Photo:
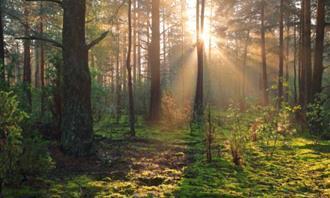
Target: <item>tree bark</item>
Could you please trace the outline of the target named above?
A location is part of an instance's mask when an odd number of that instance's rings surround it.
[[[311,52],[311,0],[305,0],[304,7],[304,43],[303,47],[304,51],[304,63],[303,67],[305,68],[305,78],[306,82],[305,85],[306,99],[307,105],[310,101],[311,103],[312,89],[312,71]]]
[[[317,21],[315,45],[314,61],[313,82],[313,97],[315,98],[318,94],[322,92],[322,80],[324,68],[323,66],[323,62],[324,42],[325,22],[325,0],[318,0],[317,11]]]
[[[62,134],[61,141],[63,150],[68,154],[78,156],[82,156],[90,154],[92,149],[93,134],[92,123],[91,100],[91,81],[90,72],[88,66],[88,48],[85,42],[85,13],[86,9],[85,0],[63,0],[63,7],[64,11],[63,22],[63,61],[64,65],[62,69],[62,79],[63,107],[61,128]]]
[[[2,83],[6,82],[5,79],[5,52],[4,47],[5,49],[4,36],[4,29],[3,14],[4,4],[2,0],[0,2],[0,79],[1,85],[0,83],[0,88],[2,87]]]
[[[268,86],[267,66],[266,53],[266,49],[265,30],[265,2],[264,0],[262,1],[261,14],[261,49],[262,67],[262,81],[261,85],[262,93],[262,103],[263,105],[267,105],[269,104],[268,91],[267,92]]]
[[[128,5],[129,3],[128,10],[128,45],[127,60],[126,64],[128,75],[128,86],[129,106],[129,120],[130,130],[131,136],[135,137],[135,118],[134,101],[133,92],[132,73],[131,58],[132,38],[132,16],[131,18],[132,10],[131,11],[132,4],[132,0],[128,0]]]
[[[26,110],[29,112],[33,111],[32,110],[32,104],[31,85],[31,57],[30,50],[31,42],[29,39],[25,39],[24,42],[23,46],[24,48],[24,56],[23,75],[23,89],[26,102]],[[24,32],[25,36],[28,36],[29,34],[29,18],[28,20],[29,14],[29,9],[25,3],[24,8],[24,15],[25,19]]]
[[[197,80],[195,96],[194,107],[194,121],[197,122],[201,122],[203,118],[204,109],[203,100],[203,81],[204,53],[204,42],[200,35],[204,33],[204,22],[205,4],[205,0],[201,0],[201,3],[197,0],[196,9],[196,15],[197,19],[196,21],[197,43]]]
[[[152,0],[152,34],[151,49],[150,53],[151,57],[150,56],[151,70],[151,89],[150,110],[149,117],[150,121],[155,122],[159,121],[160,117],[160,113],[161,109],[160,110],[161,101],[160,78],[160,1],[158,0]]]
[[[284,49],[283,28],[284,30],[283,23],[283,14],[284,4],[283,6],[284,0],[281,0],[280,3],[280,24],[279,33],[280,31],[279,40],[279,64],[278,83],[278,107],[280,107],[283,101],[283,82],[284,78],[283,74],[284,58]]]

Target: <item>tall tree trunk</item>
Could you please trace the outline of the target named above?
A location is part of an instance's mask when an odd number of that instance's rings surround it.
[[[322,89],[322,78],[324,69],[323,64],[324,41],[325,21],[325,0],[318,0],[317,11],[317,21],[315,45],[314,61],[313,82],[313,97],[314,97],[319,93],[321,93]]]
[[[45,54],[44,45],[41,41],[40,46],[40,77],[41,95],[41,104],[40,102],[41,108],[41,116],[43,116],[45,111],[45,89],[44,91],[45,83]],[[42,35],[44,32],[44,27],[43,16],[41,16],[40,21],[40,34]],[[41,2],[40,4],[40,8],[42,11],[43,7],[43,2]]]
[[[283,82],[284,78],[283,73],[284,73],[283,69],[284,63],[284,46],[283,31],[284,27],[283,22],[283,14],[284,4],[283,6],[284,0],[281,0],[280,3],[280,28],[279,33],[280,31],[279,40],[279,64],[278,83],[278,107],[280,107],[282,103],[283,99]]]
[[[27,103],[26,108],[27,111],[30,112],[32,111],[32,104],[31,85],[31,56],[30,51],[31,41],[27,39],[25,40],[24,41],[24,57],[23,76],[23,86],[26,103]],[[25,3],[24,8],[24,18],[25,16],[24,33],[27,38],[29,35],[29,18],[28,20],[29,14],[29,9]]]
[[[202,121],[203,117],[204,110],[203,105],[203,81],[204,53],[204,42],[200,35],[204,33],[204,22],[205,4],[205,0],[201,0],[201,2],[197,0],[196,9],[196,15],[197,19],[196,22],[197,42],[197,80],[195,97],[194,108],[194,122],[198,122]],[[200,9],[200,5],[201,7],[201,12]]]
[[[161,109],[160,110],[161,100],[160,79],[160,1],[158,0],[152,0],[152,34],[151,49],[150,53],[151,57],[150,56],[151,62],[151,92],[150,109],[150,113],[149,115],[150,121],[155,122],[159,121],[160,117],[160,113]]]
[[[266,49],[265,30],[265,2],[264,0],[262,1],[261,14],[261,48],[262,66],[262,81],[261,85],[262,93],[262,104],[264,105],[268,105],[269,101],[268,96],[268,85],[267,66],[266,53]]]
[[[74,1],[70,0],[63,0],[62,2],[64,11],[63,22],[63,61],[64,65],[62,69],[62,80],[63,108],[61,128],[62,134],[61,141],[63,150],[68,154],[78,156],[82,156],[90,154],[92,146],[93,136],[91,102],[91,78],[88,63],[88,49],[85,40],[85,13],[86,9],[85,0]]]
[[[119,21],[117,21],[117,32],[118,30],[117,38],[116,55],[116,121],[118,124],[121,116],[121,80],[120,72],[121,74],[120,65],[120,42]]]
[[[286,52],[285,61],[286,59],[285,66],[285,82],[286,86],[284,86],[284,97],[286,102],[289,102],[289,73],[290,55],[290,51],[289,47],[290,43],[290,29],[289,20],[287,20],[287,24],[286,41]]]
[[[248,49],[250,40],[250,31],[247,31],[246,39],[245,41],[244,52],[242,64],[242,73],[241,90],[242,88],[241,96],[241,100],[240,105],[241,103],[241,109],[245,109],[246,105],[245,103],[246,95],[246,77],[247,79],[246,73]]]
[[[306,105],[306,78],[305,57],[305,53],[304,46],[305,42],[304,29],[305,23],[304,25],[305,19],[304,21],[305,15],[304,17],[305,4],[305,0],[301,0],[301,4],[302,4],[301,8],[300,17],[300,31],[299,52],[299,96],[299,104],[303,107],[307,106]]]
[[[133,80],[134,90],[135,90],[137,79],[137,41],[137,27],[138,29],[137,22],[137,8],[136,3],[137,5],[137,0],[133,0],[133,18],[133,43],[132,41],[133,47]]]
[[[306,84],[305,82],[306,97],[306,101],[307,103],[311,102],[312,92],[312,71],[311,52],[311,0],[305,0],[304,7],[304,46],[303,44],[304,52],[304,67],[306,71],[305,74]]]
[[[3,14],[4,4],[2,0],[0,2],[0,82],[3,83],[5,82],[5,52],[4,54],[5,50],[4,45],[5,45],[4,40],[4,31]],[[3,84],[0,84],[0,89],[2,85]]]
[[[128,75],[128,86],[129,106],[129,120],[130,130],[131,136],[135,137],[135,118],[134,101],[133,94],[132,75],[131,57],[132,39],[132,16],[131,18],[132,10],[131,11],[132,4],[132,0],[128,0],[128,5],[129,3],[128,10],[128,45],[127,60],[126,64]]]
[[[294,25],[294,56],[293,54],[294,61],[293,66],[294,72],[293,70],[294,74],[293,84],[294,90],[294,104],[296,105],[298,101],[297,90],[297,27],[298,26]]]

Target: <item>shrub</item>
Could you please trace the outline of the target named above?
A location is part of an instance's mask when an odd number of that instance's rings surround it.
[[[271,142],[273,143],[272,148],[271,154],[273,153],[279,138],[283,138],[296,132],[296,130],[294,127],[294,113],[301,108],[297,106],[292,107],[287,104],[283,103],[280,109],[278,111],[274,106],[269,106],[262,108],[260,114],[262,116],[257,117],[255,121],[250,129],[251,135],[253,141],[257,141],[263,144],[270,149],[271,146]]]
[[[307,110],[306,117],[307,115],[307,123],[311,133],[315,136],[319,137],[323,139],[329,139],[330,137],[329,133],[330,129],[330,110],[326,108],[326,97],[322,95],[321,95],[315,99],[314,102],[308,105]]]
[[[31,133],[28,137],[24,137],[23,142],[23,152],[19,159],[20,169],[20,171],[23,177],[30,176],[40,176],[46,174],[50,169],[54,167],[54,163],[48,151],[48,148],[49,142],[43,139],[42,138],[40,134],[36,133]]]
[[[181,126],[185,124],[189,123],[191,111],[190,106],[186,105],[182,108],[177,105],[174,97],[171,92],[166,92],[162,97],[162,117],[167,126]]]
[[[19,106],[16,96],[11,92],[0,92],[0,163],[0,186],[4,183],[16,183],[21,181],[28,176],[38,176],[44,174],[54,166],[48,151],[48,142],[44,141],[41,136],[29,131],[23,132],[21,126],[23,121],[27,121],[28,115],[17,107]],[[0,196],[1,194],[1,188],[0,190]]]
[[[233,162],[236,166],[241,166],[243,162],[243,153],[245,148],[247,137],[246,133],[246,129],[244,129],[244,125],[242,122],[243,118],[243,114],[240,110],[240,107],[236,105],[231,104],[227,110],[227,118],[229,123],[230,133],[228,139]]]
[[[11,92],[4,92],[0,91],[0,152],[0,186],[6,180],[10,179],[11,173],[18,169],[17,163],[22,152],[22,134],[21,136],[22,129],[20,126],[21,122],[26,118],[27,118],[27,114],[18,108],[18,102],[16,96]]]

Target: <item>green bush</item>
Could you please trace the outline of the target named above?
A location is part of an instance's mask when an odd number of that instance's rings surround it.
[[[48,142],[43,140],[39,134],[28,131],[23,131],[21,126],[23,121],[27,122],[28,115],[20,109],[16,96],[11,92],[0,92],[0,163],[0,184],[16,183],[29,176],[40,176],[48,172],[54,165],[48,151]],[[1,189],[0,194],[1,196]]]
[[[25,176],[40,176],[46,174],[50,169],[54,167],[54,163],[48,151],[48,148],[49,142],[43,139],[42,138],[38,133],[31,133],[33,134],[28,136],[30,137],[24,137],[23,142],[23,152],[20,158],[19,159],[19,164],[21,165],[20,170],[24,177]]]
[[[321,95],[315,99],[314,102],[308,105],[307,110],[306,117],[307,115],[307,123],[311,133],[313,135],[323,139],[330,139],[330,111],[325,105],[327,98],[325,95]]]
[[[239,105],[235,105],[231,104],[227,110],[227,120],[229,124],[230,133],[228,137],[229,144],[232,157],[233,163],[238,166],[241,166],[243,162],[243,155],[245,148],[247,140],[247,135],[245,125],[243,121],[243,114],[240,110]]]
[[[25,118],[27,118],[27,114],[18,108],[18,102],[16,96],[11,92],[4,92],[0,91],[0,152],[0,186],[6,180],[11,179],[12,173],[18,170],[17,163],[21,154],[23,149],[22,144],[22,129],[20,125]]]
[[[253,141],[257,141],[262,144],[267,148],[272,148],[271,154],[273,153],[277,143],[280,138],[284,138],[297,132],[294,126],[295,121],[294,116],[296,111],[300,110],[300,106],[291,106],[285,103],[283,103],[280,109],[276,109],[275,107],[271,106],[261,108],[260,115],[262,116],[257,117],[254,123],[251,128],[251,135]]]

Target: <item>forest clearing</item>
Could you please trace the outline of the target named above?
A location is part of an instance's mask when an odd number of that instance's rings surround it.
[[[199,198],[244,197],[287,197],[330,198],[330,0],[325,0],[0,0],[0,198],[157,197]]]

